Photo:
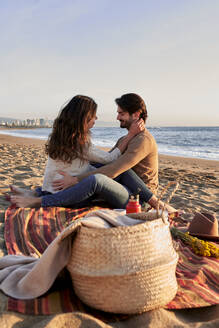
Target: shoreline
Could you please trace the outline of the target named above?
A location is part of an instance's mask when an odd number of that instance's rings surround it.
[[[207,167],[212,167],[219,166],[219,160],[204,159],[200,158],[188,157],[171,155],[161,154],[159,152],[159,159],[164,160],[172,160],[176,162],[177,163],[182,161],[186,164],[190,165],[192,161],[195,165],[199,165]],[[0,144],[5,143],[13,144],[15,143],[21,145],[28,145],[32,144],[37,146],[45,144],[47,140],[43,139],[35,138],[22,137],[18,136],[13,136],[6,134],[0,134]],[[107,151],[111,148],[105,147],[98,147]]]
[[[201,159],[209,161],[219,161],[219,157],[216,150],[217,146],[217,142],[213,140],[216,138],[215,132],[210,132],[210,135],[207,131],[207,140],[212,137],[212,143],[207,146],[207,144],[204,140],[201,146],[199,138],[194,137],[194,141],[191,137],[194,133],[193,129],[190,136],[187,141],[186,131],[185,129],[182,139],[181,147],[177,140],[170,141],[170,145],[164,144],[159,134],[157,137],[158,149],[159,154],[163,156],[167,156],[184,158]],[[38,130],[42,130],[45,128],[39,129],[35,126],[32,130],[36,129],[38,131],[34,133],[28,132],[27,134],[23,129],[23,133],[16,132],[19,128],[11,128],[10,130],[5,128],[0,129],[0,134],[3,134],[20,138],[35,139],[43,140],[46,142],[49,134],[48,130],[42,133]],[[97,147],[103,147],[107,149],[111,148],[116,144],[117,138],[109,139],[109,134],[107,138],[100,139],[102,132],[96,131],[92,134],[92,138],[95,143]],[[169,132],[163,131],[165,139],[167,137]],[[169,135],[170,139],[172,138],[172,131]],[[111,136],[115,135],[111,130]],[[118,137],[120,134],[117,130]],[[189,128],[187,127],[183,127],[184,129]],[[198,133],[200,134],[200,130]]]

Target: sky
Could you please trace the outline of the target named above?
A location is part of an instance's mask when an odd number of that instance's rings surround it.
[[[213,0],[134,0],[0,0],[0,116],[20,119],[31,118],[55,118],[63,104],[77,94],[83,94],[94,98],[98,105],[98,120],[116,122],[116,106],[114,99],[125,93],[133,92],[138,94],[145,100],[148,110],[148,126],[219,126],[219,0]]]

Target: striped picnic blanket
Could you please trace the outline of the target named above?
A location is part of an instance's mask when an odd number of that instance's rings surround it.
[[[7,208],[5,215],[5,240],[8,254],[21,254],[39,257],[55,237],[71,222],[85,215],[90,211],[98,209],[99,207],[76,209],[57,208],[23,209],[17,209]],[[176,274],[178,283],[178,291],[176,297],[164,308],[169,309],[177,309],[201,307],[219,304],[219,260],[214,258],[201,257],[196,255],[186,246],[179,241],[178,249],[179,259],[176,270]],[[32,300],[19,300],[8,297],[8,310],[15,311],[27,314],[51,314],[78,311],[88,313],[106,321],[110,320],[123,318],[125,316],[108,314],[97,310],[92,309],[82,303],[74,293],[70,277],[66,269],[57,279],[52,287],[47,293],[40,297]]]

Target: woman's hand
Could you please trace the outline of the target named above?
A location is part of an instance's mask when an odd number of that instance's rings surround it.
[[[54,181],[53,181],[52,185],[55,191],[60,191],[68,188],[78,183],[79,182],[77,178],[77,177],[72,176],[67,173],[63,171],[58,171],[59,174],[63,176],[63,178],[62,179],[58,179]]]
[[[144,123],[143,119],[138,119],[140,120],[133,121],[129,129],[129,130],[128,134],[132,136],[134,136],[138,134],[145,129],[145,121]]]

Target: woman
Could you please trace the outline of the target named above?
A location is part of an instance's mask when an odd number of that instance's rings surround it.
[[[125,150],[130,140],[143,129],[144,125],[142,121],[134,123],[120,145],[110,153],[99,149],[93,145],[90,140],[90,130],[95,123],[97,106],[93,99],[89,97],[79,95],[72,98],[68,104],[63,108],[54,122],[52,132],[46,145],[46,152],[48,155],[48,160],[44,176],[43,186],[34,192],[28,192],[14,186],[11,187],[12,192],[17,194],[11,197],[11,202],[15,204],[19,207],[46,207],[53,206],[70,207],[75,206],[80,207],[87,206],[92,199],[101,196],[108,204],[114,208],[125,208],[131,194],[135,194],[140,192],[140,203],[147,202],[153,207],[157,207],[157,199],[145,185],[143,181],[131,170],[125,172],[114,180],[102,174],[95,174],[88,177],[73,186],[61,191],[57,191],[53,189],[53,181],[60,177],[57,171],[62,171],[67,173],[72,176],[76,176],[81,173],[95,169],[88,163],[91,161],[105,164],[114,160]]]

